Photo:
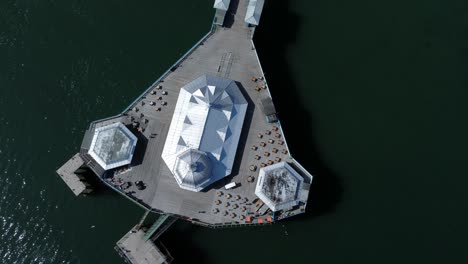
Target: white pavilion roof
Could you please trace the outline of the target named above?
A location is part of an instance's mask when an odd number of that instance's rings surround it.
[[[205,153],[211,164],[210,176],[208,181],[194,181],[191,187],[189,184],[182,185],[178,179],[180,187],[197,192],[212,183],[230,174],[231,172],[244,119],[247,108],[247,102],[234,81],[209,75],[204,75],[184,86],[180,91],[178,99],[162,154],[163,159],[173,174],[178,178],[177,173],[181,173],[176,163],[187,150],[196,150],[201,153]]]
[[[287,210],[298,204],[299,200],[299,194],[302,189],[302,186],[304,181],[303,177],[296,172],[287,162],[281,162],[260,169],[257,183],[255,193],[272,211]]]
[[[215,0],[214,6],[213,7],[217,9],[226,10],[228,10],[229,5],[231,0]]]
[[[249,0],[245,18],[245,22],[254,25],[258,25],[259,23],[263,8],[264,4],[264,0]]]
[[[113,124],[97,128],[95,130],[94,134],[88,153],[104,170],[107,170],[129,164],[132,159],[137,140],[136,136],[131,133],[122,123],[118,122]]]

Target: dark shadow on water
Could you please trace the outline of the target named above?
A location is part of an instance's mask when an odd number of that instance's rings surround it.
[[[210,264],[204,250],[200,249],[199,245],[191,239],[194,233],[199,229],[203,228],[186,222],[178,221],[163,234],[159,239],[168,250],[174,259],[173,264],[200,263],[206,264]]]
[[[99,178],[92,170],[88,168],[84,168],[84,172],[78,173],[77,174],[84,177],[86,183],[90,184],[93,190],[94,191],[90,194],[91,196],[98,195],[117,195],[117,193],[116,193],[103,183]]]
[[[276,107],[279,114],[287,142],[294,158],[298,160],[314,177],[310,191],[306,214],[302,217],[312,217],[333,212],[341,200],[343,189],[342,183],[338,176],[322,161],[318,149],[311,116],[300,103],[298,90],[299,90],[291,74],[286,56],[288,46],[296,41],[298,30],[301,24],[301,19],[291,11],[289,1],[266,1],[259,27],[256,30],[254,39],[257,49],[273,98]]]

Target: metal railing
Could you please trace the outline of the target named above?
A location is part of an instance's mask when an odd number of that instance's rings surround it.
[[[125,113],[126,112],[133,106],[146,94],[163,79],[167,77],[172,71],[172,69],[176,68],[179,65],[198,47],[209,37],[214,33],[215,24],[214,23],[214,18],[213,17],[213,21],[210,29],[208,33],[204,36],[195,44],[183,55],[165,72],[155,81],[139,96],[125,109],[123,110],[121,114]]]
[[[144,242],[145,241],[149,240],[154,233],[155,232],[156,232],[159,227],[164,224],[164,223],[169,217],[169,215],[165,214],[161,215],[159,215],[161,216],[157,219],[146,233],[143,238]]]
[[[155,81],[146,89],[132,102],[120,113],[116,115],[96,120],[92,121],[89,127],[89,129],[96,125],[95,124],[116,118],[120,117],[124,114],[130,109],[143,97],[162,80],[168,76],[172,71],[176,67],[182,63],[189,55],[209,37],[215,32],[216,26],[214,23],[215,17],[214,18],[211,27],[208,33],[204,36],[195,44],[183,55],[170,67]]]

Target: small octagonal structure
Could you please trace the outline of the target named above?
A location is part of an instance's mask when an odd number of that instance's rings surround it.
[[[281,162],[260,169],[258,181],[256,186],[255,193],[272,211],[287,210],[295,206],[299,203],[299,192],[301,191],[304,180],[302,176],[297,173],[287,162]]]
[[[212,168],[212,164],[209,157],[205,152],[194,149],[190,149],[185,151],[178,155],[176,159],[174,171],[174,175],[180,187],[188,190],[195,191],[199,191],[201,190],[212,182],[211,173]]]
[[[92,141],[88,153],[104,170],[107,170],[129,164],[132,159],[137,140],[136,136],[126,127],[120,122],[101,127],[95,129]]]

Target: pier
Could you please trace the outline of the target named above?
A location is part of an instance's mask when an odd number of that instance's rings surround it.
[[[143,230],[135,226],[116,243],[116,249],[120,255],[124,258],[127,263],[136,264],[167,264],[172,262],[172,257],[165,247],[161,243],[158,247],[152,240],[143,239],[146,234]]]
[[[83,176],[79,175],[79,170],[86,164],[82,159],[78,153],[77,153],[61,167],[57,171],[57,173],[76,196],[83,194],[88,194],[92,192],[92,188],[89,184],[85,182]]]
[[[199,225],[215,228],[221,227],[269,224],[285,218],[304,213],[313,177],[291,155],[272,96],[252,39],[256,26],[260,21],[264,0],[216,0],[214,5],[216,12],[210,31],[120,114],[92,122],[85,133],[79,155],[81,162],[94,172],[103,183],[147,210],[163,215],[145,232],[137,226],[118,243],[119,248],[125,247],[129,251],[121,250],[131,263],[163,263],[168,260],[150,243],[169,227],[172,219],[183,219]],[[155,262],[142,262],[142,255],[148,255]]]

